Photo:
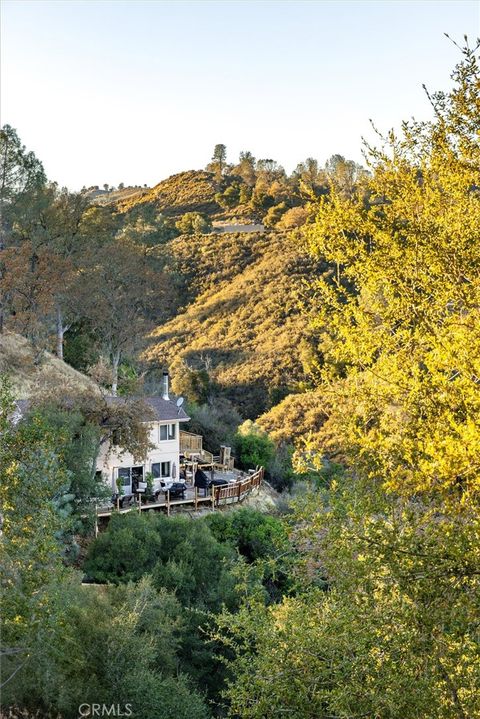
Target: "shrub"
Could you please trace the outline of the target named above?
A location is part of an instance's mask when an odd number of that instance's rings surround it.
[[[303,207],[293,207],[285,212],[277,224],[277,229],[285,229],[287,230],[297,228],[304,224],[308,220],[309,213],[307,209]]]
[[[235,451],[238,462],[242,468],[247,469],[259,466],[268,467],[274,456],[274,445],[272,441],[264,431],[260,427],[250,420],[246,420],[238,429],[235,439]]]
[[[217,454],[221,445],[233,446],[235,432],[241,418],[232,403],[225,399],[218,398],[211,404],[189,404],[187,410],[191,419],[188,425],[188,430],[194,433],[201,434],[203,438],[203,445],[205,449],[215,454]]]
[[[123,515],[113,515],[110,520],[107,531],[101,533],[90,546],[84,567],[88,577],[99,582],[110,582],[116,584],[140,579],[144,574],[151,571],[157,562],[162,543],[161,537],[157,530],[157,517],[140,515],[133,513]]]
[[[176,228],[183,234],[191,235],[196,234],[208,234],[212,228],[210,221],[199,213],[195,212],[187,212],[176,223]]]
[[[230,513],[217,513],[209,515],[205,520],[211,531],[218,541],[230,543],[237,548],[241,555],[245,557],[247,561],[252,562],[258,559],[275,556],[279,548],[284,549],[287,541],[287,536],[284,525],[280,519],[253,509],[245,507]]]

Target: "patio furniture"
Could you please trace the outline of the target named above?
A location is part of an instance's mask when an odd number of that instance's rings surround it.
[[[185,492],[187,488],[186,484],[182,482],[174,482],[171,486],[169,490],[170,494],[170,498],[179,497],[183,499],[185,498]]]

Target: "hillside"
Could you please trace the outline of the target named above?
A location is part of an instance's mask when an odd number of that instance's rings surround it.
[[[26,399],[39,394],[60,392],[64,394],[69,392],[88,391],[99,392],[98,387],[93,381],[50,353],[44,351],[38,359],[35,352],[29,341],[19,335],[8,331],[0,334],[0,374],[6,374],[11,383],[14,397],[20,399]]]
[[[259,417],[257,422],[270,436],[276,443],[294,444],[298,447],[307,438],[314,443],[317,439],[320,431],[328,418],[328,405],[318,389],[297,394],[293,393],[284,398],[281,402]]]
[[[115,205],[125,201],[132,202],[136,201],[151,190],[144,188],[132,186],[121,189],[111,190],[106,191],[99,189],[93,189],[88,191],[87,193],[94,203],[100,205]]]
[[[174,374],[182,360],[192,369],[206,369],[223,394],[237,406],[245,417],[255,417],[280,399],[304,377],[298,349],[305,331],[305,318],[301,311],[300,297],[304,291],[304,280],[315,271],[315,263],[301,252],[295,239],[285,234],[271,232],[266,234],[211,235],[176,239],[171,245],[173,260],[185,284],[185,304],[183,310],[152,334],[153,343],[145,355],[148,360],[169,364]]]
[[[177,217],[189,212],[196,212],[210,216],[222,210],[215,200],[216,186],[213,174],[205,171],[196,171],[192,170],[176,174],[160,182],[151,189],[135,193],[130,196],[117,198],[118,207],[121,212],[128,212],[135,208],[149,205],[154,206],[157,211],[168,216]]]

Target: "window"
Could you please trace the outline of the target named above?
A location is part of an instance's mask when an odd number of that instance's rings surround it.
[[[171,475],[171,462],[163,462],[161,463],[153,463],[151,467],[152,474],[154,478],[169,478]]]
[[[170,424],[166,425],[160,425],[160,441],[174,440],[176,436],[176,424]]]
[[[122,485],[129,485],[133,482],[136,487],[138,483],[143,481],[144,470],[143,466],[138,466],[136,467],[122,468],[118,468],[117,475],[120,480]]]
[[[131,468],[119,468],[118,471],[118,477],[121,478],[122,482],[120,482],[124,485],[129,485],[131,480],[130,469]]]

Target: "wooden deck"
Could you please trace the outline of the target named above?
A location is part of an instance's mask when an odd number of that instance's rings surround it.
[[[207,496],[204,496],[204,491],[194,487],[187,487],[185,499],[170,499],[169,491],[163,500],[155,502],[142,501],[142,493],[138,494],[134,503],[127,507],[121,508],[110,506],[97,509],[97,520],[107,519],[113,514],[123,514],[134,511],[140,512],[145,511],[164,511],[169,516],[174,508],[198,511],[204,507],[210,508],[212,511],[226,505],[241,502],[256,488],[260,487],[264,476],[264,469],[260,468],[246,477],[240,478],[233,472],[225,472],[215,475],[215,479],[225,479],[225,484],[221,486],[213,486],[207,492]]]

